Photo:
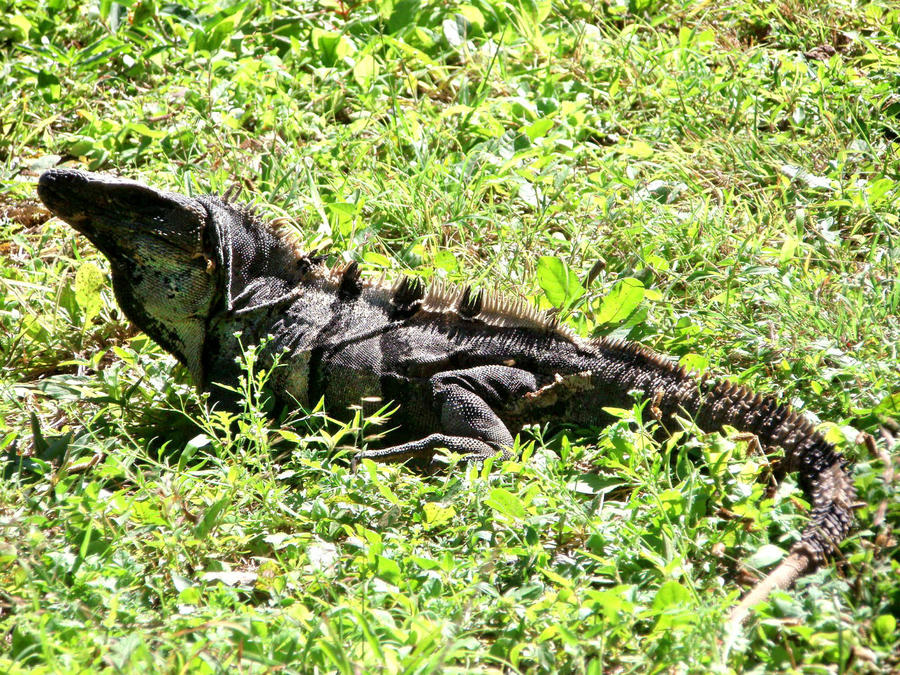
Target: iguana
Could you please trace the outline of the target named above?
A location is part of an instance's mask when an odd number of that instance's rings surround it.
[[[645,347],[617,339],[584,339],[532,307],[495,294],[434,284],[428,287],[408,276],[393,284],[363,278],[356,263],[328,268],[321,259],[302,253],[289,236],[243,207],[216,196],[188,197],[158,190],[132,181],[69,169],[52,169],[39,177],[38,194],[50,211],[82,233],[109,259],[114,291],[121,309],[133,322],[181,362],[213,404],[235,408],[239,350],[265,342],[261,355],[268,365],[278,360],[271,385],[277,398],[289,404],[310,405],[323,396],[328,409],[336,413],[352,406],[372,407],[375,400],[399,406],[391,422],[399,426],[389,447],[360,451],[354,458],[386,462],[430,460],[443,448],[477,461],[496,455],[508,459],[514,436],[525,424],[556,420],[588,426],[607,423],[603,407],[631,407],[638,392],[661,428],[674,428],[676,414],[693,420],[702,430],[715,431],[727,426],[754,434],[765,448],[784,448],[783,471],[798,471],[800,485],[813,507],[808,525],[786,559],[736,610],[737,622],[774,587],[788,587],[796,577],[820,566],[850,531],[855,493],[842,456],[805,420],[772,397],[755,395],[743,386],[692,375]]]

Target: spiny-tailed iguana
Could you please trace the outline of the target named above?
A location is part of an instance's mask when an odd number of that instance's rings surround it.
[[[798,576],[818,567],[849,532],[855,493],[843,459],[812,425],[772,398],[755,395],[743,387],[696,377],[640,345],[609,339],[584,340],[531,307],[492,294],[436,285],[429,288],[408,276],[393,285],[363,279],[356,264],[332,268],[298,250],[291,239],[247,210],[214,196],[192,198],[157,190],[132,181],[67,169],[53,169],[40,176],[37,193],[52,212],[89,238],[110,261],[115,296],[127,316],[187,367],[198,386],[209,393],[213,404],[235,407],[239,350],[264,341],[263,357],[270,364],[279,359],[271,387],[283,402],[307,405],[323,398],[332,412],[381,400],[399,405],[392,422],[400,424],[392,446],[357,453],[356,458],[380,461],[431,460],[442,447],[476,460],[496,455],[507,458],[515,435],[524,424],[556,420],[589,426],[608,422],[603,407],[632,407],[634,391],[641,392],[662,428],[676,424],[672,416],[683,415],[708,432],[728,426],[756,435],[763,446],[784,448],[783,470],[799,472],[799,483],[812,504],[811,520],[786,560],[739,607],[737,621],[773,587],[786,587]]]

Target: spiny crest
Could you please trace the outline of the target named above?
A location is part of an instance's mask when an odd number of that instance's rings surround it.
[[[363,286],[359,264],[355,261],[351,261],[335,272],[340,276],[340,281],[338,287],[338,294],[341,299],[347,300],[355,298],[361,294]]]
[[[271,234],[279,239],[298,259],[303,258],[307,258],[314,261],[323,261],[325,257],[311,256],[301,247],[301,243],[296,231],[296,227],[293,221],[289,218],[283,216],[268,220],[263,220],[255,211],[251,209],[248,214],[254,225],[260,227],[267,229]]]
[[[512,299],[499,294],[481,290],[475,291],[469,287],[459,288],[437,281],[427,287],[418,277],[404,276],[388,288],[383,279],[373,281],[363,280],[358,263],[352,262],[346,265],[332,268],[326,272],[326,280],[336,285],[340,296],[347,299],[359,296],[365,287],[380,288],[387,291],[393,309],[392,316],[397,319],[407,318],[420,311],[435,313],[453,313],[466,320],[480,321],[490,326],[527,328],[547,333],[554,332],[569,338],[576,337],[567,327],[561,326],[555,315],[542,311],[520,299]],[[302,274],[314,273],[323,258],[309,256],[300,249],[298,238],[288,217],[264,221],[251,206],[227,202],[230,192],[218,199],[250,220],[251,226],[265,228],[292,249],[296,255],[298,268]]]
[[[242,186],[236,183],[234,183],[227,188],[224,193],[216,193],[209,196],[216,200],[221,204],[240,215],[250,223],[252,227],[269,230],[274,233],[279,226],[276,223],[278,219],[271,221],[267,221],[261,217],[256,207],[250,203],[235,201],[242,191]]]
[[[398,319],[407,318],[419,311],[435,313],[453,313],[466,320],[480,321],[490,326],[527,328],[547,333],[555,332],[567,338],[575,338],[574,332],[560,324],[556,316],[549,312],[544,312],[519,299],[512,299],[493,292],[474,291],[469,287],[459,288],[437,281],[427,287],[418,277],[404,276],[388,288],[383,279],[372,281],[364,280],[356,262],[327,270],[325,280],[336,285],[341,298],[358,297],[365,287],[385,289],[393,308],[392,316]],[[307,256],[299,246],[299,240],[288,217],[264,221],[250,205],[229,203],[230,190],[220,200],[249,219],[251,226],[265,228],[292,249],[296,256],[298,268],[303,274],[314,273],[323,258]]]
[[[473,293],[470,286],[465,286],[462,292],[459,302],[459,310],[460,315],[466,318],[472,318],[480,313],[483,305],[484,294],[482,290]]]
[[[825,442],[816,431],[815,425],[787,404],[779,402],[775,397],[756,393],[744,385],[725,380],[721,380],[712,383],[711,393],[723,401],[727,400],[730,406],[744,405],[773,420],[777,420],[780,425],[791,428],[793,433],[800,437],[812,438]],[[704,378],[703,382],[708,381]]]
[[[238,182],[233,182],[220,197],[221,200],[226,203],[232,203],[239,197],[243,190],[243,186]]]
[[[390,291],[390,302],[394,309],[393,316],[405,318],[412,315],[420,308],[421,302],[425,295],[425,286],[420,278],[408,276],[403,276],[393,285]]]
[[[432,313],[452,313],[465,320],[479,321],[494,327],[527,328],[542,332],[556,332],[566,337],[575,337],[569,329],[561,326],[555,316],[541,311],[534,306],[519,299],[513,299],[497,293],[473,290],[468,286],[460,288],[437,281],[430,286],[421,301],[421,310]]]
[[[292,220],[284,216],[268,219],[262,217],[254,205],[244,202],[235,201],[242,192],[242,185],[233,182],[222,195],[216,194],[209,196],[240,215],[252,228],[267,231],[286,246],[297,258],[299,268],[304,268],[305,261],[316,263],[317,259],[309,257],[303,250]],[[312,265],[305,265],[308,269]]]
[[[303,276],[305,276],[324,263],[325,257],[323,256],[311,256],[297,251],[296,266],[299,273]]]
[[[518,326],[531,328],[547,332],[557,332],[567,337],[574,338],[574,333],[567,327],[561,326],[555,314],[539,310],[536,306],[518,299],[512,299],[496,293],[488,292],[483,294],[480,311],[476,317],[489,324],[503,326]]]

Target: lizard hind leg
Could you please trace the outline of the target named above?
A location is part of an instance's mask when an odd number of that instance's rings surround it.
[[[417,440],[380,449],[362,451],[353,456],[351,468],[355,471],[360,461],[367,459],[380,463],[400,463],[412,460],[424,460],[429,462],[429,468],[436,467],[440,464],[435,459],[438,454],[438,450],[442,448],[462,455],[468,460],[479,461],[500,453],[504,458],[509,458],[509,453],[503,448],[495,448],[480,440],[463,436],[454,436],[441,433],[435,433]]]
[[[431,380],[433,401],[440,420],[440,430],[417,440],[381,449],[363,451],[355,455],[352,462],[354,468],[363,459],[386,463],[403,462],[413,459],[430,461],[434,467],[436,452],[441,448],[460,454],[470,461],[480,461],[499,454],[504,459],[510,459],[509,449],[513,444],[513,437],[506,425],[494,411],[491,404],[498,406],[510,398],[538,388],[534,376],[526,371],[502,366],[484,366],[464,370],[447,372],[434,376]]]

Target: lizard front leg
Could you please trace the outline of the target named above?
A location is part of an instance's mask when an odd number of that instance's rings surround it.
[[[512,435],[493,408],[539,388],[534,375],[524,370],[503,366],[483,366],[463,370],[451,371],[433,376],[430,380],[433,404],[440,420],[440,430],[421,439],[381,449],[364,451],[356,454],[353,460],[354,468],[362,458],[380,462],[402,462],[411,459],[432,460],[440,447],[464,455],[466,459],[477,461],[499,454],[504,460],[510,457],[509,449],[513,443]]]

